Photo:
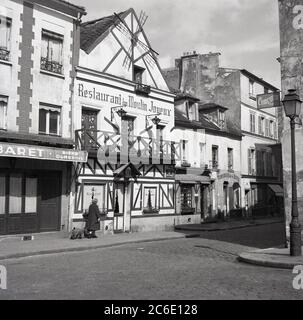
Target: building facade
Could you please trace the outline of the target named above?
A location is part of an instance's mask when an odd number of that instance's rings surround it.
[[[227,155],[222,157],[227,161],[231,161],[231,154],[239,156],[235,163],[239,164],[236,170],[239,174],[231,175],[236,179],[228,184],[228,191],[226,191],[226,174],[222,175],[224,195],[216,206],[216,211],[231,211],[226,200],[226,194],[230,195],[230,199],[240,198],[236,203],[232,210],[242,209],[242,215],[264,215],[273,213],[279,210],[283,193],[281,176],[280,174],[281,164],[277,155],[278,133],[278,123],[279,115],[277,109],[266,109],[262,110],[257,108],[256,95],[279,90],[260,78],[245,70],[232,69],[220,67],[219,59],[220,53],[198,54],[194,52],[185,54],[180,59],[176,59],[175,67],[164,70],[167,81],[171,87],[193,95],[199,98],[201,106],[200,110],[206,117],[220,126],[223,121],[225,126],[222,131],[230,133],[224,142],[220,139],[223,144],[221,148]],[[208,160],[216,164],[218,156],[218,147],[215,142],[210,144],[211,148],[211,155]],[[240,137],[241,143],[234,147],[229,146],[231,137]],[[211,141],[216,134],[206,135],[206,145]],[[232,188],[236,188],[236,193],[232,192]],[[271,151],[274,145],[275,152]],[[221,186],[216,190],[222,190]]]
[[[174,131],[175,139],[180,140],[181,148],[181,157],[180,161],[176,163],[176,182],[179,182],[180,206],[176,208],[182,212],[183,206],[190,207],[201,215],[201,220],[204,221],[219,217],[224,218],[237,215],[241,204],[240,186],[241,174],[240,147],[241,135],[232,134],[226,129],[225,114],[227,108],[214,104],[205,104],[187,93],[178,93],[175,103],[175,127]]]
[[[73,151],[72,95],[73,79],[73,65],[77,55],[77,49],[74,45],[77,32],[78,19],[85,13],[84,9],[61,1],[23,1],[3,0],[0,6],[0,72],[1,76],[0,87],[0,234],[7,234],[61,230],[69,228],[70,184],[73,162],[86,161],[86,153]]]
[[[186,221],[186,217],[176,213],[175,158],[179,152],[178,144],[173,141],[172,129],[174,125],[174,95],[169,90],[158,63],[156,53],[150,45],[142,27],[142,17],[138,17],[133,9],[124,12],[81,24],[81,44],[80,59],[76,78],[74,104],[75,114],[76,145],[79,150],[87,150],[89,154],[88,163],[78,167],[74,206],[73,225],[83,226],[82,215],[88,207],[93,197],[97,198],[102,214],[102,229],[105,233],[120,232],[129,232],[172,229],[174,225]]]

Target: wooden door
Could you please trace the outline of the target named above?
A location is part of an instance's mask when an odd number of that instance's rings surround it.
[[[84,143],[85,149],[89,149],[91,148],[95,149],[97,146],[97,128],[98,130],[97,124],[97,120],[98,112],[93,110],[83,109],[82,110],[82,129],[85,129],[82,133],[82,140]]]
[[[60,231],[60,222],[61,214],[60,215],[61,208],[61,196],[62,192],[61,181],[61,173],[54,173],[50,175],[41,176],[39,180],[39,192],[40,190],[39,199],[38,211],[39,215],[39,229],[41,232],[50,231]]]
[[[114,225],[113,223],[114,232],[117,233],[124,231],[124,222],[125,198],[125,184],[123,183],[117,183],[115,188],[114,201],[114,210],[113,208],[114,214]]]

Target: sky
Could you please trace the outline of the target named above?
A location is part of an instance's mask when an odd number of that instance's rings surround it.
[[[83,6],[87,9],[87,15],[82,21],[92,20],[123,11],[131,7],[139,14],[142,9],[148,17],[144,27],[145,31],[153,49],[159,53],[158,58],[161,68],[174,67],[174,60],[179,57],[185,52],[195,51],[199,53],[220,52],[220,66],[241,69],[246,69],[267,81],[280,88],[280,66],[276,59],[280,56],[279,47],[279,39],[278,0],[153,0],[69,0],[75,4]]]

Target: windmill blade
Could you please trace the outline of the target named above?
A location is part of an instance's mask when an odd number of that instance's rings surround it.
[[[141,10],[138,23],[136,30],[136,34],[137,33],[140,31],[142,31],[143,27],[145,24],[148,17],[145,12]]]
[[[138,38],[130,29],[126,23],[120,18],[120,16],[115,13],[114,13],[115,15],[120,21],[127,30],[132,38],[132,39],[137,41],[141,43],[141,45],[143,45],[147,48],[155,53],[155,54],[159,55],[160,54],[153,49],[147,46],[141,41]]]

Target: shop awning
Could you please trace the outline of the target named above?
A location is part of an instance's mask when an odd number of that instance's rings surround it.
[[[86,151],[75,150],[71,149],[59,148],[47,147],[35,145],[30,145],[10,143],[0,142],[0,157],[4,157],[23,158],[39,160],[49,160],[69,162],[79,162],[83,163],[87,162],[88,154]]]
[[[210,184],[210,179],[208,176],[204,176],[191,174],[176,174],[175,176],[175,180],[178,181],[183,184],[194,184],[199,183],[206,184]]]
[[[280,197],[284,197],[284,193],[283,188],[279,185],[269,184],[268,187],[274,192],[276,196]]]

